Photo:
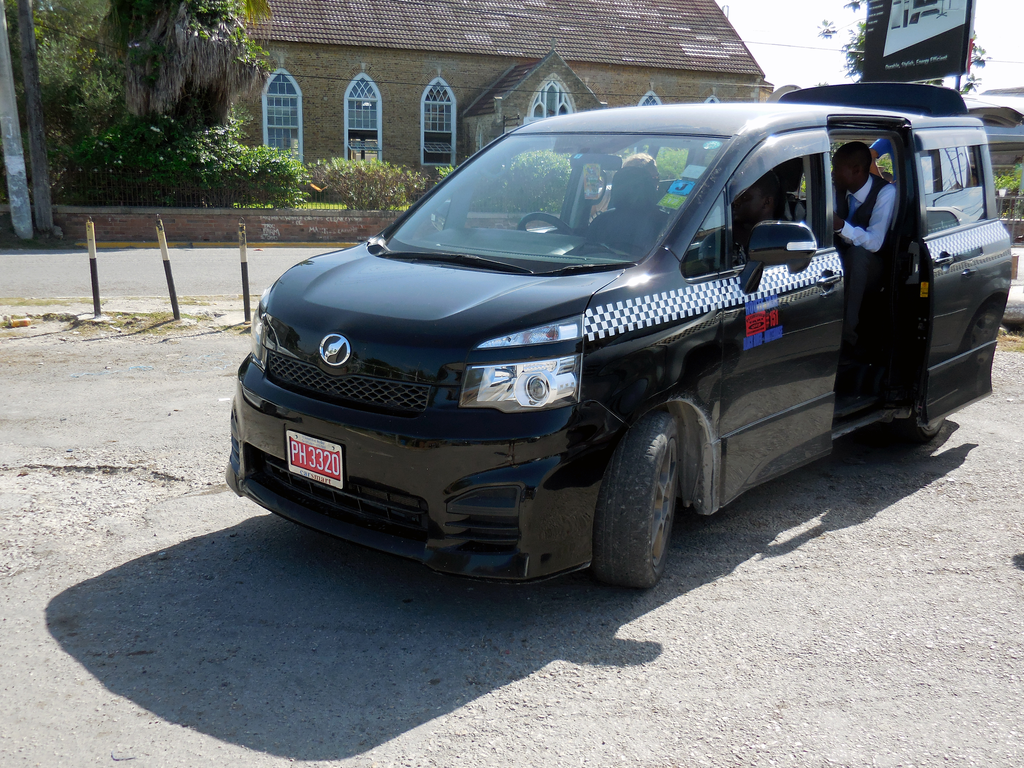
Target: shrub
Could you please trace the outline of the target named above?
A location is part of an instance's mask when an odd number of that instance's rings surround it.
[[[413,170],[386,162],[370,161],[352,161],[340,158],[319,161],[309,168],[311,181],[323,202],[336,203],[355,210],[397,210],[404,209],[417,200],[427,187],[428,181],[424,175]]]
[[[995,190],[1006,189],[1008,194],[1013,195],[1017,194],[1020,188],[1021,178],[1021,169],[1019,168],[1013,172],[995,176]]]
[[[474,202],[474,208],[481,211],[511,213],[540,211],[559,215],[571,171],[569,156],[549,150],[537,150],[518,155],[511,162],[508,171],[489,182],[493,187]]]
[[[287,153],[266,147],[249,147],[240,143],[240,123],[231,120],[228,125],[209,128],[195,127],[168,117],[128,119],[97,137],[84,140],[68,154],[68,177],[61,181],[60,202],[113,205],[155,205],[217,207],[247,206],[268,207],[296,207],[305,201],[308,174],[303,164]]]

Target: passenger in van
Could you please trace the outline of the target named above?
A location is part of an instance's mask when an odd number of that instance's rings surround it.
[[[631,155],[624,160],[622,165],[622,169],[634,167],[641,167],[650,175],[656,186],[660,179],[656,161],[649,153],[642,152]]]
[[[869,148],[871,152],[872,159],[870,171],[873,175],[880,177],[892,183],[893,179],[893,175],[883,170],[878,167],[877,162],[882,156],[889,155],[891,160],[893,159],[892,150],[892,146],[890,140],[885,138],[880,138],[871,144]]]
[[[872,157],[869,146],[855,140],[840,147],[833,156],[833,180],[836,191],[836,207],[833,224],[836,235],[836,246],[843,260],[846,292],[846,318],[844,324],[844,339],[851,347],[856,345],[861,306],[866,292],[877,287],[883,272],[882,258],[877,253],[882,249],[894,212],[896,200],[896,187],[870,172]]]
[[[629,157],[613,178],[608,210],[597,216],[588,227],[586,238],[588,242],[598,242],[622,252],[640,255],[648,249],[659,234],[668,217],[657,205],[659,199],[657,166],[650,155],[639,154]]]
[[[806,222],[806,204],[800,195],[800,189],[803,178],[804,166],[804,159],[799,157],[782,163],[774,169],[781,186],[780,201],[781,205],[777,217],[781,220],[800,222]]]
[[[760,222],[777,218],[776,211],[781,192],[779,177],[773,171],[769,171],[738,195],[732,202],[733,236],[736,249],[736,264],[746,262],[748,245],[753,227]]]

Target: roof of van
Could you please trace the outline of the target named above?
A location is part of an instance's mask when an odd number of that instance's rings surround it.
[[[719,136],[731,136],[749,132],[766,133],[826,126],[831,118],[856,117],[882,119],[895,117],[917,127],[981,127],[981,121],[965,115],[939,117],[885,109],[870,109],[838,105],[815,105],[772,103],[729,103],[707,104],[702,103],[619,108],[589,111],[532,122],[518,129],[516,133],[586,132],[675,134],[680,133]]]

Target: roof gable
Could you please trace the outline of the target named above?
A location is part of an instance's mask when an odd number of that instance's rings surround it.
[[[543,58],[554,45],[565,60],[660,68],[739,73],[763,77],[763,73],[714,0],[421,0],[417,2],[401,0],[270,0],[273,17],[252,31],[258,40],[469,53],[525,59]]]

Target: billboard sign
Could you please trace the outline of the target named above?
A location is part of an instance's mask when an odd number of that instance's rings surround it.
[[[974,0],[869,0],[865,39],[863,81],[886,81],[907,82],[937,79],[966,72],[973,24]]]

